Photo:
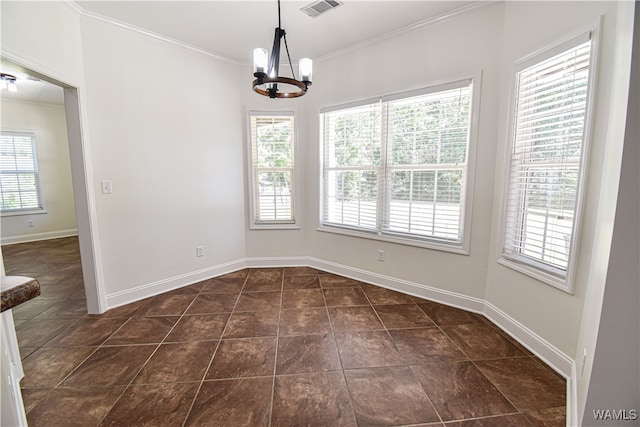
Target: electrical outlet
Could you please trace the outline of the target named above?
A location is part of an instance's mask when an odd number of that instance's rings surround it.
[[[378,250],[378,261],[383,262],[385,261],[385,251],[383,250]]]
[[[33,227],[34,225],[33,220],[27,220],[27,227]]]
[[[199,257],[203,257],[204,255],[204,250],[203,246],[197,246],[196,249],[196,256]]]

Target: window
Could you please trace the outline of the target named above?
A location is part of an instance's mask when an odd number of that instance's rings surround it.
[[[31,213],[44,210],[41,198],[34,135],[27,133],[3,132],[0,135],[0,182],[1,210],[3,214]]]
[[[577,220],[580,203],[580,188],[583,184],[586,118],[589,104],[589,83],[591,71],[591,36],[587,34],[516,65],[516,76],[515,108],[511,133],[510,167],[504,229],[503,258],[513,263],[507,264],[570,292],[568,280],[576,237]]]
[[[268,113],[250,112],[250,124],[251,144],[250,148],[251,164],[252,222],[253,226],[272,226],[283,226],[295,224],[294,157],[294,113]]]
[[[352,105],[321,110],[321,137],[323,149],[321,226],[325,229],[365,235],[385,240],[464,251],[467,209],[467,192],[472,95],[473,87],[471,79],[404,94],[394,95]]]

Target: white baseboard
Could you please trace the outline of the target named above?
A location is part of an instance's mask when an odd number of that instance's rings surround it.
[[[48,232],[28,234],[24,235],[6,237],[2,237],[2,245],[6,245],[30,242],[53,239],[76,236],[78,235],[78,229],[67,229],[65,230],[60,230]]]
[[[572,373],[573,359],[572,359],[547,341],[507,314],[489,302],[485,301],[484,304],[485,308],[484,315],[494,323],[541,359],[560,374],[567,379],[572,378]]]
[[[122,291],[113,293],[106,296],[107,310],[111,309],[170,291],[208,279],[246,268],[246,261],[243,259],[226,263],[158,281],[146,284]]]
[[[308,257],[300,257],[258,257],[248,258],[244,260],[247,268],[258,268],[281,267],[297,267],[310,266],[309,262],[310,258]]]

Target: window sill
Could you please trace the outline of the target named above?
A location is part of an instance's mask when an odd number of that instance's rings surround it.
[[[387,242],[404,245],[453,253],[461,255],[469,255],[469,249],[464,245],[447,244],[415,239],[404,238],[378,234],[375,232],[370,232],[358,231],[346,228],[330,227],[331,226],[320,225],[316,230],[321,232],[325,232],[344,235],[354,237]]]
[[[574,294],[571,284],[564,279],[556,276],[527,264],[503,257],[497,259],[497,263],[511,269],[519,272],[539,281],[572,295]]]
[[[24,210],[12,211],[1,212],[0,216],[2,217],[21,216],[25,215],[29,215],[48,214],[47,210],[43,209],[32,209],[28,210]]]
[[[297,224],[251,224],[249,228],[252,230],[299,230],[300,226]]]

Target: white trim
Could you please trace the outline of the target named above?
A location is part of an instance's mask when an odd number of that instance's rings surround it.
[[[578,406],[577,373],[577,369],[575,361],[571,365],[570,376],[566,380],[566,399],[567,403],[566,418],[566,426],[575,426],[579,425]]]
[[[567,289],[567,285],[565,279],[562,278],[549,273],[545,268],[536,268],[534,262],[527,264],[518,262],[502,255],[496,262],[501,265],[526,275],[546,284],[568,293],[574,294]]]
[[[459,80],[447,81],[446,83],[434,85],[417,89],[385,95],[381,96],[381,102],[390,102],[412,98],[450,90],[461,89],[469,86],[473,83],[474,79],[473,77],[469,77]]]
[[[180,288],[221,275],[240,270],[246,267],[245,260],[239,260],[221,264],[192,272],[141,285],[125,290],[106,295],[106,308],[103,312],[117,307]]]
[[[463,6],[459,8],[434,17],[430,17],[426,19],[399,29],[393,30],[389,32],[346,47],[318,57],[314,58],[314,61],[318,62],[332,58],[367,46],[377,44],[383,41],[395,38],[404,34],[419,30],[426,27],[437,24],[441,22],[480,8],[494,4],[494,1],[478,1],[468,5]]]
[[[8,98],[0,98],[3,103],[12,103],[19,104],[34,105],[44,107],[53,108],[64,109],[64,101],[61,103],[54,103],[38,101],[34,101],[22,99]]]
[[[249,229],[254,230],[297,230],[301,229],[300,225],[294,222],[272,223],[267,223],[263,224],[259,223],[254,223],[252,222],[249,227]]]
[[[323,114],[341,110],[345,110],[379,103],[381,100],[382,96],[376,96],[378,97],[373,97],[355,101],[324,107],[320,108],[319,114]]]
[[[500,309],[489,302],[484,301],[484,315],[504,331],[546,363],[562,376],[566,378],[571,378],[572,373],[570,368],[573,364],[573,359],[558,349],[546,340]]]
[[[34,215],[46,214],[49,212],[44,208],[36,209],[37,208],[32,209],[16,210],[12,210],[4,211],[0,213],[0,217],[11,217],[15,216]],[[42,193],[41,196],[42,198]]]
[[[321,160],[319,186],[320,199],[317,231],[321,231],[406,245],[420,247],[465,255],[469,255],[471,235],[476,156],[480,115],[482,79],[482,68],[473,72],[444,81],[437,81],[430,85],[416,89],[388,94],[333,106],[320,108],[319,119],[319,155]],[[464,204],[461,215],[460,225],[463,231],[459,242],[452,242],[434,237],[396,233],[383,230],[382,221],[378,216],[384,216],[387,208],[385,204],[389,202],[385,199],[388,195],[379,189],[379,194],[383,194],[378,200],[376,211],[376,228],[367,229],[341,224],[324,223],[325,186],[325,150],[323,114],[364,106],[382,105],[381,120],[386,121],[384,110],[386,105],[391,102],[470,86],[471,102],[469,108],[469,126],[464,173],[465,177]],[[388,137],[383,131],[381,138],[381,147],[383,151],[381,165],[375,166],[376,170],[388,170],[384,152],[388,144]],[[380,183],[387,185],[386,179],[382,178]]]
[[[315,58],[314,61],[322,61],[328,59],[374,44],[439,23],[485,6],[492,5],[493,1],[479,1],[445,13],[438,16],[428,18],[418,22],[363,41]],[[244,61],[239,61],[195,46],[161,34],[99,14],[100,13],[91,12],[83,8],[74,0],[66,0],[65,3],[72,9],[81,15],[108,23],[168,43],[205,55],[236,65],[244,66],[250,64],[250,62]]]
[[[519,272],[572,295],[575,290],[575,279],[578,261],[584,206],[586,201],[585,193],[593,132],[599,62],[600,36],[603,17],[601,15],[594,23],[581,27],[558,41],[547,45],[511,63],[509,89],[507,126],[504,135],[504,165],[501,182],[499,219],[497,231],[499,243],[496,247],[496,263]],[[572,232],[572,239],[565,277],[557,277],[550,273],[553,268],[536,267],[535,263],[528,263],[524,257],[522,263],[513,260],[521,257],[505,255],[504,250],[510,184],[509,179],[511,171],[511,152],[514,142],[517,84],[516,74],[525,68],[548,58],[575,44],[581,40],[591,40],[590,65],[582,151],[580,162],[575,214]]]
[[[415,238],[407,238],[397,237],[387,234],[381,234],[375,231],[367,232],[348,227],[321,225],[316,228],[316,231],[325,232],[361,238],[381,241],[399,244],[407,246],[411,246],[448,252],[463,255],[469,255],[468,246],[457,244],[438,243],[436,240],[431,240]]]
[[[245,259],[246,268],[258,268],[281,267],[306,267],[311,266],[309,262],[310,258],[308,257],[301,257],[296,256],[292,257],[254,257]]]
[[[246,63],[237,61],[235,60],[192,45],[167,36],[118,20],[114,18],[105,16],[94,12],[88,11],[80,6],[73,0],[67,0],[70,6],[77,11],[83,16],[94,19],[144,35],[194,52],[218,59],[234,65],[246,65]]]
[[[534,52],[529,54],[515,62],[515,72],[517,73],[523,70],[539,63],[547,60],[576,46],[591,40],[593,35],[593,29],[591,28],[588,30],[583,30],[576,33],[548,46],[542,48]]]
[[[483,306],[483,300],[458,293],[444,290],[424,284],[417,283],[355,268],[333,262],[312,258],[308,258],[310,266],[318,269],[374,285],[437,302],[476,313],[482,314]]]
[[[301,229],[299,224],[300,218],[299,208],[301,204],[298,187],[300,181],[300,177],[297,166],[298,160],[298,138],[299,132],[298,130],[297,109],[272,111],[268,110],[261,110],[247,109],[246,114],[246,132],[247,184],[248,204],[249,208],[248,217],[249,230],[282,230]],[[255,116],[293,117],[293,170],[292,183],[293,193],[291,202],[293,206],[292,212],[293,220],[285,221],[274,221],[256,222],[255,217],[255,205],[253,159],[253,139],[251,118]]]
[[[37,133],[31,129],[27,130],[14,130],[7,128],[0,129],[0,134],[16,137],[29,137],[31,140],[33,155],[35,166],[36,184],[39,207],[26,208],[22,209],[10,209],[1,211],[0,216],[3,217],[46,214],[48,214],[46,193],[43,182],[40,165],[39,146],[38,142],[39,138]],[[14,172],[8,172],[11,174],[18,174],[17,170]],[[18,192],[22,195],[22,190]]]
[[[9,245],[30,242],[46,240],[69,237],[76,236],[78,235],[78,229],[64,229],[66,230],[61,230],[46,232],[21,235],[5,237],[2,237],[2,245]]]

